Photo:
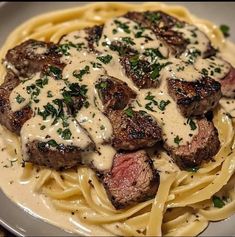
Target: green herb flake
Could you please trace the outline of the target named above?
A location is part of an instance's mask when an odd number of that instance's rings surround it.
[[[102,124],[100,127],[100,130],[104,130],[105,128],[104,124],[103,126]]]
[[[117,27],[122,29],[124,32],[129,34],[130,32],[129,26],[128,25],[117,20],[114,20],[114,22],[117,26]]]
[[[230,32],[230,27],[228,25],[222,24],[221,26],[220,24],[220,29],[224,36],[225,37],[229,37],[230,35],[229,30]]]
[[[170,102],[169,100],[164,101],[166,100],[161,100],[159,104],[158,103],[158,108],[162,111],[164,111],[166,107]]]
[[[40,130],[44,130],[46,127],[47,126],[43,125],[40,127]]]
[[[121,40],[126,43],[130,45],[135,45],[135,43],[132,38],[128,37],[122,37]]]
[[[53,147],[58,147],[59,146],[57,142],[54,140],[50,140],[46,143],[50,146]]]
[[[214,207],[219,208],[223,208],[221,207],[225,206],[225,202],[219,197],[214,195],[212,198],[212,199],[214,206]]]
[[[53,97],[52,93],[49,89],[49,91],[47,91],[47,97],[49,98]]]
[[[68,129],[66,129],[61,133],[61,137],[65,140],[69,140],[71,138],[72,134],[70,130],[71,129],[66,128]]]
[[[179,144],[183,139],[184,138],[181,138],[177,135],[174,139],[174,144],[175,142],[178,146]]]
[[[24,99],[21,95],[18,94],[16,98],[17,103],[21,104],[22,103],[25,101],[25,97]]]
[[[192,172],[196,173],[199,169],[199,167],[191,167],[193,168],[188,168],[187,170],[188,172]]]
[[[189,124],[191,129],[191,130],[195,130],[197,127],[195,122],[190,118],[187,119],[187,124]]]
[[[80,81],[82,81],[83,76],[90,73],[90,68],[87,64],[84,68],[78,71],[77,70],[73,71],[73,76],[79,80]]]
[[[52,76],[56,77],[55,78],[55,79],[60,80],[62,79],[62,70],[59,68],[55,66],[50,66],[49,69],[49,73],[53,75]]]
[[[128,117],[133,117],[134,116],[134,112],[130,106],[129,108],[125,109],[124,112]]]
[[[107,55],[105,56],[99,56],[96,58],[102,62],[102,63],[107,64],[111,61],[113,57],[111,55]]]

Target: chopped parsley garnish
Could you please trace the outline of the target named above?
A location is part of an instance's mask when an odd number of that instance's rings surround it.
[[[153,108],[154,105],[158,106],[158,102],[155,100],[155,96],[152,95],[151,92],[148,92],[147,97],[146,95],[145,100],[149,100],[151,102],[148,102],[145,106],[146,109],[152,111],[152,112],[156,112]]]
[[[60,53],[66,56],[69,56],[70,54],[69,50],[70,50],[71,47],[76,48],[78,52],[79,51],[80,51],[84,45],[84,43],[81,43],[75,44],[71,42],[67,42],[69,43],[60,44],[57,49],[56,52]]]
[[[100,130],[104,130],[105,129],[104,125],[101,125],[100,128]]]
[[[114,34],[118,33],[117,32],[117,29],[113,29],[112,32]]]
[[[189,57],[188,62],[192,64],[195,62],[195,61],[197,57],[201,55],[201,51],[197,50],[199,49],[194,48],[190,48],[188,51],[188,59]]]
[[[50,66],[49,69],[49,74],[53,76],[54,77],[56,78],[54,79],[61,80],[62,78],[62,70],[59,68],[55,66]]]
[[[96,58],[102,62],[102,63],[107,64],[112,60],[112,56],[111,55],[107,55],[105,56],[99,56]]]
[[[128,37],[122,37],[121,40],[126,43],[130,45],[135,45],[135,43],[132,38]]]
[[[225,37],[229,37],[230,35],[229,30],[230,32],[230,27],[228,25],[222,24],[221,26],[220,24],[220,29],[224,36]]]
[[[190,172],[197,172],[199,169],[199,167],[191,167],[193,168],[188,168],[187,171]]]
[[[204,67],[201,71],[202,74],[206,76],[208,76],[208,70],[205,68]]]
[[[18,94],[16,98],[17,103],[21,104],[21,103],[25,101],[25,97],[24,99],[21,95]]]
[[[117,20],[114,20],[114,22],[117,26],[117,27],[121,28],[124,32],[129,34],[130,32],[129,26],[128,25]]]
[[[174,144],[175,142],[178,146],[179,144],[183,139],[184,138],[181,138],[177,135],[174,139]]]
[[[48,84],[48,79],[49,78],[45,77],[41,79],[37,79],[36,81],[36,85],[41,88],[42,88],[46,85]]]
[[[148,48],[144,51],[143,55],[148,56],[150,57],[153,62],[154,60],[159,58],[161,59],[164,59],[165,58],[161,53],[159,50],[160,49],[154,48]]]
[[[102,81],[100,82],[94,86],[98,89],[106,89],[108,85],[109,84],[105,81]]]
[[[171,62],[167,62],[162,64],[158,63],[152,65],[153,67],[153,69],[151,73],[150,72],[150,77],[152,80],[156,80],[160,75],[160,71],[165,67],[170,64],[172,64]]]
[[[95,68],[102,68],[102,64],[94,62],[91,62],[91,63],[94,69]]]
[[[191,130],[195,130],[197,127],[195,122],[190,118],[187,119],[187,124],[189,124],[191,129]]]
[[[147,12],[143,14],[145,15],[144,16],[149,20],[154,23],[155,23],[161,19],[161,15],[157,12],[158,13],[152,12]]]
[[[169,100],[164,101],[166,100],[161,100],[159,104],[158,103],[158,108],[162,111],[164,111],[166,107],[170,102]]]
[[[49,90],[47,93],[47,97],[49,98],[53,97],[52,92]]]
[[[181,22],[178,22],[174,25],[178,28],[183,28],[184,26],[185,25]]]
[[[224,206],[225,206],[225,202],[219,197],[214,195],[212,198],[212,199],[214,206],[214,207],[221,208]]]
[[[85,74],[89,74],[90,72],[90,68],[87,64],[84,68],[78,71],[77,70],[73,71],[73,76],[75,77],[80,81],[82,81],[82,79]]]
[[[43,125],[40,127],[40,130],[44,130],[46,127],[47,126]]]
[[[46,143],[50,146],[53,147],[58,147],[59,146],[57,142],[54,140],[50,140]]]
[[[61,136],[64,140],[69,140],[71,138],[72,134],[70,130],[71,129],[66,128],[68,129],[64,129],[66,130],[62,131]]]
[[[133,117],[134,115],[134,110],[133,112],[132,108],[128,107],[130,108],[128,108],[124,110],[125,114],[129,117]]]
[[[213,70],[217,73],[221,73],[221,68],[218,67]]]

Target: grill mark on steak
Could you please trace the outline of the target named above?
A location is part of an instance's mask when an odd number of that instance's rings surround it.
[[[167,84],[168,88],[168,92],[172,98],[176,101],[178,107],[182,114],[186,117],[201,115],[214,108],[218,103],[221,97],[220,83],[210,78],[204,78],[194,81],[183,81],[176,79],[168,79]]]
[[[112,144],[116,150],[134,150],[146,147],[151,147],[158,142],[162,140],[162,134],[161,129],[158,125],[156,121],[148,114],[142,111],[131,111],[132,115],[128,115],[125,111],[118,110],[114,111],[109,110],[107,115],[113,127],[113,135]]]
[[[112,167],[110,171],[102,176],[102,181],[109,197],[112,203],[116,209],[121,209],[133,204],[141,202],[153,197],[156,193],[158,188],[160,179],[158,172],[154,170],[152,162],[144,150],[139,151],[130,153],[120,153],[116,154],[114,158]]]
[[[220,142],[218,136],[218,130],[214,127],[213,123],[204,118],[200,118],[196,120],[197,122],[198,130],[198,134],[194,136],[191,142],[185,145],[181,145],[177,147],[169,147],[165,142],[164,146],[177,163],[177,165],[183,169],[198,167],[204,162],[209,161],[218,151],[220,146]]]
[[[136,93],[128,87],[127,83],[123,82],[120,80],[110,76],[104,75],[100,77],[100,78],[96,84],[96,86],[95,86],[98,91],[99,96],[105,108],[105,111],[110,109],[115,110],[121,110],[123,109],[129,104],[130,100],[135,98],[136,97]]]
[[[120,60],[121,65],[123,66],[127,76],[132,79],[132,80],[138,88],[143,89],[154,88],[158,87],[160,82],[158,78],[151,78],[151,72],[154,70],[153,65],[151,65],[148,61],[140,59],[135,59],[134,61],[132,56],[124,56],[126,57],[122,57]]]
[[[144,12],[129,12],[123,16],[125,17],[133,21],[134,21],[142,26],[150,29],[154,32],[156,36],[166,42],[171,49],[172,53],[176,55],[177,56],[181,55],[186,49],[186,48],[189,43],[190,42],[186,39],[185,39],[182,33],[172,30],[173,27],[179,25],[185,26],[188,23],[181,21],[176,18],[165,13],[161,11],[148,11]],[[203,53],[203,57],[206,58],[212,56],[216,54],[216,51],[211,44],[209,40],[208,41],[208,45],[207,50]],[[204,33],[203,34],[206,36]]]
[[[38,41],[36,40],[30,39],[15,47],[7,52],[6,57],[6,62],[11,64],[16,69],[19,76],[26,78],[37,72],[46,71],[48,70],[48,66],[53,66],[62,69],[65,65],[59,61],[61,56],[57,52],[57,46],[52,43],[46,43],[42,41]],[[42,50],[42,52],[39,51]]]
[[[14,88],[20,84],[20,81],[17,76],[12,73],[14,72],[8,71],[8,72],[5,78],[5,82],[0,86],[0,123],[3,125],[12,132],[16,133],[18,136],[20,133],[21,128],[26,121],[31,118],[33,112],[32,112],[31,108],[27,106],[21,110],[13,112],[11,108],[9,98],[11,93]]]

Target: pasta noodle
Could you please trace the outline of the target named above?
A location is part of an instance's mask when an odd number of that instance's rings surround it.
[[[217,221],[227,218],[235,213],[235,194],[232,182],[235,168],[234,139],[234,129],[231,118],[226,115],[225,109],[221,104],[215,112],[214,123],[219,132],[219,138],[221,142],[221,147],[213,162],[208,163],[196,172],[181,171],[175,168],[167,168],[170,174],[166,175],[161,174],[161,182],[155,198],[123,210],[116,210],[110,202],[103,187],[92,170],[86,167],[80,167],[76,170],[58,172],[28,164],[24,168],[20,180],[29,183],[35,176],[40,177],[35,181],[34,191],[37,195],[41,193],[49,198],[55,209],[64,212],[73,212],[76,219],[89,224],[93,227],[98,226],[113,235],[136,236],[192,236],[197,235],[205,229],[210,221]],[[215,46],[221,49],[225,48],[226,42],[220,30],[212,23],[206,20],[199,19],[194,16],[184,7],[167,5],[158,3],[131,4],[117,3],[98,3],[41,15],[29,20],[14,30],[7,39],[0,52],[0,58],[4,58],[7,50],[28,39],[33,39],[57,42],[64,35],[74,31],[105,22],[110,18],[121,15],[131,10],[143,11],[148,10],[161,10],[187,22],[192,23],[205,32]],[[19,166],[22,160],[20,141],[17,137],[1,127],[1,137],[4,133],[6,149],[13,160],[17,155]],[[223,193],[228,199],[222,208],[217,208],[213,206],[212,196]],[[158,166],[164,166],[167,156],[164,152],[160,157]],[[4,78],[5,72],[4,67],[0,65],[0,79]]]

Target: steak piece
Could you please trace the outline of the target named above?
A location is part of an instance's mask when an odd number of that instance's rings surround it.
[[[92,51],[95,51],[95,46],[97,46],[100,39],[102,35],[103,29],[103,25],[94,25],[96,26],[86,28],[85,31],[87,34],[86,41],[87,39],[89,49]]]
[[[153,118],[145,112],[141,111],[134,111],[130,108],[123,111],[118,110],[114,111],[109,111],[107,115],[112,125],[113,129],[113,136],[112,145],[118,150],[122,149],[123,150],[134,150],[142,148],[151,147],[158,142],[162,140],[162,134],[161,129]]]
[[[65,146],[62,144],[55,148],[51,148],[49,144],[45,142],[34,141],[32,142],[31,142],[26,145],[27,149],[27,160],[25,161],[38,165],[45,166],[52,169],[59,170],[71,168],[81,163],[81,157],[80,153],[81,151],[78,147],[72,146]]]
[[[95,86],[98,91],[99,96],[106,110],[112,109],[113,110],[121,110],[123,109],[127,106],[131,99],[133,99],[136,97],[136,93],[128,87],[127,83],[123,82],[120,80],[110,76],[102,75],[98,81]]]
[[[133,204],[141,202],[153,197],[156,194],[159,184],[160,177],[157,171],[153,169],[153,165],[151,160],[148,156],[144,150],[134,152],[130,153],[119,153],[115,155],[113,162],[112,169],[107,173],[103,177],[103,183],[107,193],[112,203],[116,209],[121,209]]]
[[[155,88],[158,87],[159,83],[160,82],[158,78],[159,74],[155,75],[154,70],[155,69],[153,65],[151,65],[148,61],[141,59],[139,59],[139,55],[134,55],[136,56],[125,56],[120,59],[120,62],[124,69],[127,76],[132,79],[132,80],[137,87],[141,89]],[[160,71],[158,68],[158,72]]]
[[[129,12],[123,16],[139,24],[144,27],[151,29],[155,34],[159,38],[165,42],[171,49],[172,53],[178,56],[182,54],[186,49],[189,42],[183,35],[182,33],[177,31],[172,27],[181,28],[188,24],[182,21],[181,21],[176,18],[165,13],[161,11],[148,11],[144,12]],[[208,46],[206,51],[202,52],[203,58],[209,57],[215,55],[216,51],[215,51],[208,38]]]
[[[231,70],[230,71],[223,79],[219,80],[219,81],[221,85],[221,87],[222,95],[226,97],[234,98],[235,96],[235,68],[231,66]]]
[[[170,147],[166,144],[163,146],[168,150],[170,154],[175,160],[178,166],[184,169],[199,167],[202,163],[207,161],[211,159],[218,151],[220,147],[220,143],[217,130],[214,126],[212,122],[208,121],[204,118],[199,118],[201,119],[197,119],[198,134],[193,137],[191,142],[185,145],[181,145],[177,147]]]
[[[168,87],[168,92],[172,98],[176,101],[178,107],[183,115],[186,117],[201,115],[214,108],[218,103],[221,97],[220,83],[210,78],[204,78],[194,81],[184,81],[177,79],[168,79],[167,85]]]
[[[63,69],[64,65],[60,60],[61,55],[57,51],[58,47],[52,43],[48,43],[41,41],[30,39],[15,47],[7,52],[6,57],[6,62],[12,66],[17,70],[17,74],[22,77],[26,78],[37,72],[47,71],[49,66],[52,66],[58,68],[57,71]]]
[[[33,112],[32,112],[31,108],[27,106],[21,110],[13,112],[10,106],[10,103],[9,98],[12,91],[15,87],[19,85],[20,81],[16,75],[14,75],[10,70],[5,77],[5,81],[0,87],[0,123],[3,125],[12,132],[13,132],[19,135],[20,133],[21,128],[26,121],[30,118],[31,118]]]

